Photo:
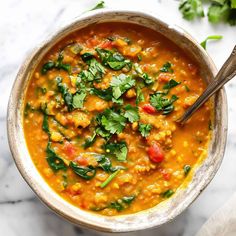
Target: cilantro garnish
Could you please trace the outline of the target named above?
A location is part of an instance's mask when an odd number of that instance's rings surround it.
[[[73,95],[73,99],[72,104],[74,108],[83,108],[84,98],[85,100],[86,95],[87,94],[82,92],[80,93],[75,93],[77,94]]]
[[[152,128],[152,125],[150,124],[145,124],[139,123],[139,130],[141,134],[143,137],[147,137],[149,134]]]
[[[113,77],[110,84],[112,88],[113,96],[116,100],[117,99],[129,89],[135,85],[135,81],[131,76],[123,74],[118,75],[120,76],[113,76]]]
[[[106,143],[104,146],[104,148],[107,154],[112,155],[114,155],[117,159],[119,161],[126,161],[128,150],[127,146],[125,142],[117,142],[115,143]]]
[[[170,73],[173,73],[173,69],[172,68],[171,69],[172,65],[170,62],[166,62],[162,67],[160,70],[161,72],[168,73],[166,72]]]
[[[154,81],[148,74],[143,72],[141,68],[138,64],[139,63],[135,63],[134,66],[134,68],[139,78],[143,79],[143,80],[146,85],[150,85],[154,83]]]
[[[130,122],[132,123],[138,121],[140,118],[138,111],[138,108],[136,107],[134,107],[129,104],[130,105],[125,106],[124,108],[125,110],[124,117],[126,117],[129,121]]]
[[[184,18],[188,20],[192,20],[197,17],[204,17],[204,12],[201,0],[181,0],[179,7],[179,9],[181,12]]]
[[[173,79],[172,79],[162,87],[164,88],[162,89],[165,89],[169,91],[171,88],[175,87],[181,83],[182,82],[178,82]]]
[[[170,113],[174,110],[174,107],[173,103],[179,98],[175,95],[171,95],[173,96],[169,99],[165,97],[166,93],[161,92],[157,92],[157,93],[150,95],[150,101],[151,105],[155,107],[158,111],[162,111],[163,115],[166,115]]]

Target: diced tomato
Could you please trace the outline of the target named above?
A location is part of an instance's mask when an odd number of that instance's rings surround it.
[[[170,180],[171,174],[166,172],[165,172],[163,173],[162,174],[164,179],[166,180]]]
[[[142,108],[146,113],[150,114],[154,114],[156,111],[156,110],[153,106],[149,104],[146,104],[142,106]]]
[[[68,156],[68,157],[72,158],[76,156],[75,155],[76,153],[75,148],[71,143],[67,142],[65,144],[65,151]]]
[[[158,81],[161,82],[167,82],[171,79],[171,75],[167,73],[160,73],[158,77]]]
[[[75,159],[75,160],[79,165],[86,166],[88,165],[88,160],[84,157],[80,156]]]
[[[158,144],[154,143],[155,144],[151,144],[153,145],[149,147],[147,153],[148,151],[148,153],[150,160],[156,163],[159,163],[163,161],[164,159],[164,154],[162,150],[159,146]]]
[[[109,48],[111,48],[113,44],[112,42],[107,40],[108,41],[105,41],[99,46],[104,49]]]

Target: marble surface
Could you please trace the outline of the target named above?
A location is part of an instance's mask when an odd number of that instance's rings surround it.
[[[99,235],[99,233],[76,227],[56,215],[41,203],[25,182],[18,172],[12,159],[7,141],[6,121],[7,105],[8,97],[18,69],[28,52],[48,34],[94,5],[97,0],[42,0],[38,1],[26,0],[1,0],[0,17],[0,52],[1,57],[0,70],[0,227],[1,231],[0,235],[13,236],[23,235],[26,236],[40,236],[44,235],[51,236],[56,236],[65,235],[69,236],[82,235]],[[173,236],[171,235],[188,236],[194,235],[198,230],[214,211],[218,209],[236,191],[236,173],[235,169],[236,163],[236,127],[235,123],[236,117],[235,98],[236,100],[236,79],[227,85],[226,89],[228,97],[229,113],[229,128],[227,146],[224,160],[221,167],[213,180],[207,188],[195,202],[181,215],[172,222],[165,225],[157,229],[144,232],[133,233],[132,235],[152,235]],[[108,8],[125,9],[139,9],[147,12],[150,11],[154,12],[162,18],[176,23],[188,31],[200,42],[207,36],[213,34],[220,34],[225,37],[219,42],[211,42],[208,46],[208,52],[215,62],[218,67],[220,67],[232,49],[236,41],[236,27],[232,27],[225,25],[211,26],[206,19],[191,23],[182,19],[180,14],[177,9],[178,2],[173,0],[147,0],[143,1],[129,0],[121,0],[117,1],[111,0],[106,0],[106,5]]]

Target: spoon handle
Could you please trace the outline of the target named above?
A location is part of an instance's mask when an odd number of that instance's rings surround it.
[[[222,67],[218,73],[213,81],[208,85],[206,89],[203,93],[195,102],[192,106],[188,108],[184,114],[177,122],[183,124],[191,117],[193,113],[203,105],[208,99],[226,83],[233,78],[236,74],[236,44],[231,54]]]

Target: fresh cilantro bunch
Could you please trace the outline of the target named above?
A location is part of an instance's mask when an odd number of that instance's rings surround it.
[[[209,0],[210,5],[208,9],[208,13],[207,14],[209,22],[213,23],[226,22],[230,24],[231,25],[236,25],[236,0]],[[203,17],[205,16],[203,7],[202,5],[203,1],[201,0],[181,0],[180,2],[179,9],[181,12],[184,18],[188,20],[192,20],[199,17]]]

